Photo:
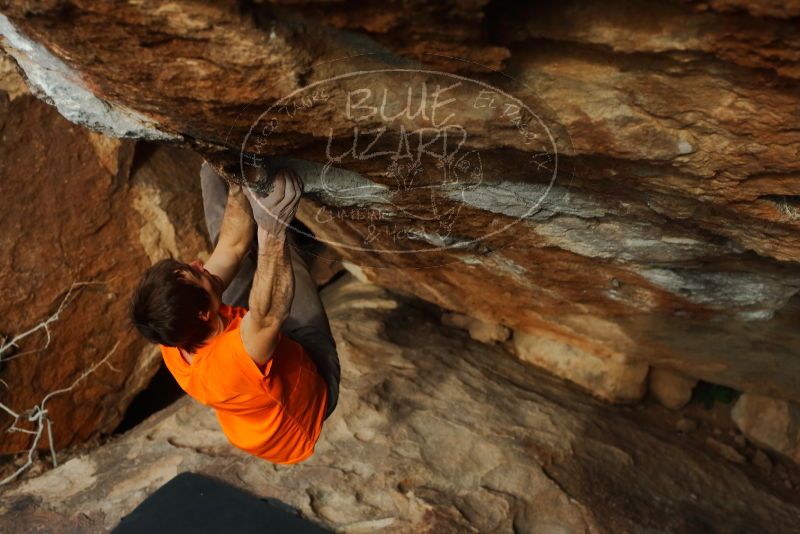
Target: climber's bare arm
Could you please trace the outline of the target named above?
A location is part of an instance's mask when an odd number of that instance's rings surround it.
[[[205,263],[205,267],[211,274],[219,277],[222,281],[225,288],[229,285],[237,273],[241,263],[251,244],[255,224],[253,220],[251,207],[240,185],[230,184],[225,211],[221,225],[219,239],[210,257]]]
[[[268,196],[261,196],[248,190],[246,194],[252,205],[254,217],[258,225],[259,257],[249,300],[249,310],[242,319],[241,334],[244,347],[250,357],[259,365],[267,363],[271,357],[277,342],[279,329],[289,313],[294,293],[294,278],[288,241],[286,234],[287,226],[293,218],[302,193],[302,183],[297,175],[290,171],[281,171],[276,177],[273,191]]]
[[[259,228],[258,232],[259,248],[258,266],[255,274],[249,301],[249,309],[242,321],[241,330],[242,340],[247,353],[259,365],[265,364],[271,357],[276,345],[280,327],[288,315],[294,294],[294,279],[287,239],[285,235],[275,235]]]

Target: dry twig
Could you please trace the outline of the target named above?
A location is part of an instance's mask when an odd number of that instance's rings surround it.
[[[78,385],[103,364],[107,365],[113,370],[119,372],[108,361],[119,345],[118,341],[103,358],[84,371],[70,386],[53,391],[44,396],[38,404],[27,410],[18,413],[0,401],[0,410],[5,411],[14,419],[7,432],[20,432],[34,436],[30,447],[27,453],[27,461],[13,473],[0,481],[0,487],[14,480],[33,464],[35,452],[44,433],[47,433],[52,462],[54,467],[58,465],[54,444],[52,430],[52,421],[49,417],[46,405],[49,400],[56,396],[73,391]],[[8,342],[6,337],[0,340],[0,363],[11,360],[30,353],[42,351],[50,345],[51,339],[50,325],[59,319],[60,315],[68,303],[75,289],[83,286],[97,284],[105,284],[105,282],[74,282],[70,287],[55,313],[35,326],[15,336]],[[19,342],[25,338],[44,328],[48,340],[43,347],[19,353],[3,359],[3,354],[18,346]],[[31,430],[17,426],[23,418],[35,425],[36,430]],[[0,383],[8,389],[8,384],[0,378]]]

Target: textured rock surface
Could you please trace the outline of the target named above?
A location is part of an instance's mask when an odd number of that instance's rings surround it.
[[[205,260],[208,255],[207,230],[205,226],[199,180],[199,170],[203,160],[191,151],[147,145],[139,145],[137,159],[130,180],[129,200],[139,215],[141,222],[138,229],[138,239],[152,263],[170,256],[187,261],[195,256]]]
[[[509,329],[503,325],[490,323],[463,314],[455,313],[444,313],[442,316],[442,323],[449,326],[467,330],[471,338],[484,343],[506,342],[510,338],[511,334]]]
[[[264,154],[292,154],[297,160],[274,162],[297,167],[310,185],[300,216],[314,232],[381,285],[416,294],[447,309],[505,325],[548,344],[568,347],[594,369],[639,369],[663,363],[691,377],[780,398],[800,400],[800,338],[795,327],[800,316],[800,204],[799,42],[797,2],[603,2],[596,0],[529,6],[521,2],[432,3],[421,0],[378,9],[351,2],[234,3],[155,0],[109,4],[83,0],[4,3],[0,33],[34,84],[72,118],[97,129],[135,136],[178,139],[221,161],[235,159],[241,147]],[[362,132],[382,125],[376,116],[352,115],[341,99],[348,91],[375,90],[367,105],[378,105],[381,88],[387,89],[392,110],[401,109],[409,87],[430,80],[429,103],[441,75],[408,75],[405,84],[386,72],[358,80],[347,76],[323,86],[315,84],[353,70],[432,68],[463,72],[511,93],[536,114],[509,121],[507,102],[493,113],[478,83],[466,81],[449,92],[467,136],[457,168],[483,171],[480,179],[455,192],[445,186],[427,195],[451,160],[387,168],[387,157],[325,158],[353,146],[354,125]],[[303,93],[280,112],[279,128],[261,130],[264,142],[247,147],[247,134],[260,114],[284,96],[307,86],[326,90]],[[401,148],[402,132],[430,126],[431,115],[386,121],[388,135],[372,149]],[[437,51],[505,68],[501,76],[467,63],[424,54]],[[614,380],[593,380],[556,366],[559,374],[589,387]],[[451,247],[427,253],[396,253],[443,246]],[[513,223],[511,228],[480,241],[474,240]],[[596,393],[607,398],[619,389],[612,386]],[[321,180],[322,163],[336,166]],[[525,134],[537,129],[540,135],[533,143]],[[111,107],[98,107],[87,91]]]
[[[28,92],[28,88],[18,71],[15,61],[5,53],[0,50],[0,90],[7,94],[8,99],[12,100],[19,96]]]
[[[162,149],[140,151],[134,160],[134,143],[107,138],[67,122],[54,108],[21,91],[0,92],[0,243],[3,253],[0,257],[0,335],[18,335],[54,315],[73,282],[99,282],[76,288],[57,319],[49,325],[51,341],[47,349],[36,351],[48,342],[44,329],[23,340],[16,351],[3,354],[0,366],[0,401],[19,413],[34,407],[46,394],[71,385],[87,368],[101,359],[119,342],[108,367],[100,367],[74,390],[55,397],[47,403],[56,450],[114,430],[134,395],[146,386],[159,364],[160,354],[127,328],[127,298],[140,274],[154,256],[170,251],[187,256],[207,249],[201,233],[187,223],[196,220],[198,177],[190,174],[197,157],[187,151]],[[1,433],[0,452],[17,452],[28,448],[31,435]],[[11,425],[11,418],[2,411],[0,432]],[[164,204],[170,193],[179,200],[179,206]],[[171,174],[156,176],[153,166]],[[11,72],[1,80],[13,80]],[[14,86],[4,81],[2,89]],[[46,446],[46,436],[39,445]]]
[[[737,401],[732,410],[731,417],[742,433],[755,443],[790,458],[796,462],[800,463],[800,407],[794,403],[753,394],[744,394]]]
[[[641,399],[645,395],[649,368],[643,363],[630,363],[599,357],[572,344],[542,336],[516,331],[513,337],[513,345],[515,354],[525,361],[547,369],[558,376],[572,381],[590,391],[600,398],[612,402],[633,402]]]
[[[678,409],[684,406],[691,400],[693,389],[697,384],[697,380],[690,379],[683,375],[666,368],[655,367],[650,370],[648,379],[649,389],[655,399],[665,407],[673,409]]]
[[[324,296],[342,358],[343,380],[339,407],[325,427],[315,455],[309,461],[292,467],[273,466],[233,450],[220,431],[213,412],[187,398],[91,454],[76,457],[54,470],[11,487],[0,502],[0,527],[24,533],[47,521],[50,531],[107,530],[165,481],[186,470],[211,474],[261,496],[273,496],[299,509],[305,515],[343,532],[726,532],[791,532],[800,518],[798,503],[763,484],[754,468],[729,462],[693,439],[636,419],[636,411],[608,406],[515,360],[501,349],[472,341],[461,331],[440,326],[437,310],[426,310],[348,276],[326,289]]]

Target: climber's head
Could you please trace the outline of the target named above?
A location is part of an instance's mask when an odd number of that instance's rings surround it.
[[[188,352],[194,352],[219,330],[219,310],[223,285],[220,278],[209,273],[198,260],[189,264],[170,259],[165,259],[158,262],[147,270],[133,294],[130,304],[130,315],[133,323],[142,335],[152,342],[182,348]]]

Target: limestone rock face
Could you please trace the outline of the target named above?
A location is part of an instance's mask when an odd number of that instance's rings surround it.
[[[755,443],[766,448],[790,458],[796,462],[800,463],[800,407],[794,403],[758,395],[744,394],[738,399],[731,412],[732,419],[742,433]]]
[[[146,386],[159,364],[161,354],[127,326],[127,301],[139,275],[153,260],[170,252],[183,256],[207,250],[203,235],[180,218],[181,214],[196,222],[198,175],[186,180],[199,166],[198,157],[185,150],[157,148],[139,150],[134,158],[134,142],[104,137],[66,121],[57,110],[22,90],[0,92],[0,247],[4,252],[0,257],[0,335],[5,343],[37,326],[41,327],[0,355],[0,402],[23,417],[17,426],[27,430],[37,430],[24,414],[39,404],[50,393],[71,386],[88,369],[116,348],[107,361],[72,389],[53,396],[45,406],[51,422],[55,450],[113,431],[134,395]],[[3,410],[0,419],[0,453],[25,451],[31,444],[31,434],[6,432],[14,419]],[[180,209],[166,204],[168,194],[180,197]],[[168,183],[154,171],[154,164],[163,172],[170,171]],[[48,440],[45,432],[38,446],[46,448]],[[3,82],[2,90],[14,86]],[[7,81],[15,74],[7,70]]]
[[[355,2],[193,2],[186,0],[108,3],[85,0],[3,2],[0,34],[37,94],[52,101],[67,118],[114,135],[174,141],[195,148],[224,169],[269,155],[268,165],[294,167],[306,179],[307,195],[299,215],[312,231],[379,285],[416,294],[446,309],[491,320],[546,344],[566,347],[598,373],[612,372],[627,376],[624,388],[615,378],[588,377],[547,358],[528,358],[588,387],[601,383],[600,396],[622,401],[641,394],[639,381],[651,363],[665,363],[683,374],[747,391],[800,401],[800,336],[797,332],[800,280],[800,115],[800,35],[797,2],[630,2],[593,0],[529,5],[523,2],[408,2],[372,9]]]
[[[234,449],[226,440],[212,411],[187,397],[92,453],[75,457],[58,468],[10,487],[0,501],[0,530],[31,533],[46,517],[50,531],[108,531],[153,491],[180,472],[191,471],[218,477],[257,495],[277,498],[297,508],[302,514],[339,532],[725,532],[788,532],[795,528],[800,511],[796,503],[745,469],[675,433],[637,418],[635,413],[597,402],[571,387],[518,361],[499,347],[478,343],[456,329],[443,328],[429,309],[348,276],[339,279],[323,293],[342,362],[343,379],[339,406],[325,425],[313,457],[296,466],[274,466]]]

